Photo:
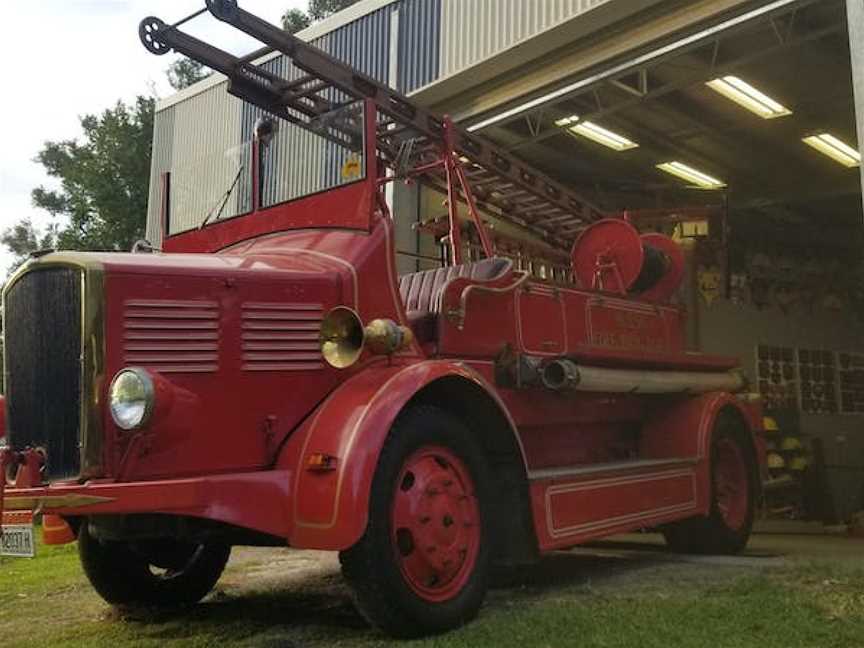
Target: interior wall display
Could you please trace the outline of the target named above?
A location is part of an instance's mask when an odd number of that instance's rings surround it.
[[[796,369],[796,357],[795,350],[791,348],[759,345],[757,349],[757,371],[759,391],[762,397],[765,409],[769,411],[783,409],[797,409],[798,403],[798,387]]]
[[[826,350],[798,349],[798,371],[800,379],[800,403],[802,412],[815,414],[834,413],[838,412],[837,395],[837,376],[834,353]]]
[[[805,502],[805,481],[810,477],[809,468],[812,462],[812,454],[809,448],[809,442],[802,437],[797,411],[777,411],[774,416],[764,416],[763,423],[766,446],[766,457],[769,479],[764,485],[762,515],[767,518],[800,519],[809,519],[813,517]]]
[[[723,274],[719,266],[700,266],[697,271],[697,282],[699,293],[709,308],[715,300],[721,296],[723,285]]]
[[[749,303],[751,298],[748,277],[745,273],[730,273],[730,301],[737,305],[745,305]]]
[[[840,411],[844,413],[864,413],[864,353],[840,352],[838,356],[838,380],[840,391]]]
[[[772,290],[770,282],[766,279],[758,277],[751,276],[749,280],[750,291],[750,295],[752,303],[755,307],[761,310],[770,306],[772,302]]]
[[[774,298],[776,304],[784,314],[789,314],[794,308],[800,300],[800,293],[795,285],[787,283],[780,283],[775,287]]]

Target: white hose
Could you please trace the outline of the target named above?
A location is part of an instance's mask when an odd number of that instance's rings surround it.
[[[736,371],[708,372],[700,372],[617,369],[576,365],[572,361],[564,359],[551,363],[544,369],[542,377],[544,385],[555,390],[568,389],[591,392],[660,394],[671,393],[701,393],[717,391],[734,392],[740,391],[744,386],[743,376]]]

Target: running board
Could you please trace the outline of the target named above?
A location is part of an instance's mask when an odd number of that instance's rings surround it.
[[[695,457],[683,458],[637,460],[583,465],[532,470],[528,472],[528,480],[533,481],[564,479],[572,479],[608,473],[614,475],[621,473],[637,472],[650,470],[654,471],[658,470],[691,467],[699,461]]]

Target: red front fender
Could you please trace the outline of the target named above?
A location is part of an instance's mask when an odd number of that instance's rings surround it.
[[[280,455],[279,467],[297,467],[290,514],[294,521],[290,546],[327,550],[341,550],[352,546],[364,533],[367,522],[369,493],[381,448],[396,417],[410,399],[426,386],[443,377],[458,377],[474,382],[498,401],[492,387],[478,374],[461,361],[427,361],[405,366],[379,366],[360,373],[335,391],[291,437]],[[309,469],[309,457],[324,455],[335,458],[328,470]]]

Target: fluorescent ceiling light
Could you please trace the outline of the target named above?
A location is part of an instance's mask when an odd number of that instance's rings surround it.
[[[638,147],[638,144],[623,136],[608,130],[589,121],[584,121],[568,128],[568,130],[617,151],[622,151]]]
[[[590,121],[579,122],[580,118],[578,115],[571,115],[555,121],[555,125],[559,127],[564,128],[570,132],[580,135],[617,151],[622,151],[638,147],[638,144],[623,136],[602,127]]]
[[[519,105],[467,127],[468,132],[474,132],[510,118],[566,95],[604,80],[618,76],[638,66],[646,64],[667,54],[694,44],[756,18],[797,2],[799,0],[777,0],[771,3],[730,19],[715,26],[691,35],[613,67],[603,72],[585,78]]]
[[[860,166],[861,158],[859,151],[833,136],[827,133],[805,137],[802,141],[827,156],[849,168]]]
[[[577,115],[570,115],[572,116],[562,118],[555,121],[555,125],[559,127],[565,127],[574,124],[579,121],[580,117]]]
[[[727,98],[765,119],[771,119],[784,116],[791,115],[792,111],[746,82],[735,76],[727,76],[706,82],[706,85]]]
[[[724,182],[694,168],[680,162],[674,161],[665,163],[658,164],[656,168],[687,181],[701,188],[708,189],[718,189],[727,186]]]

